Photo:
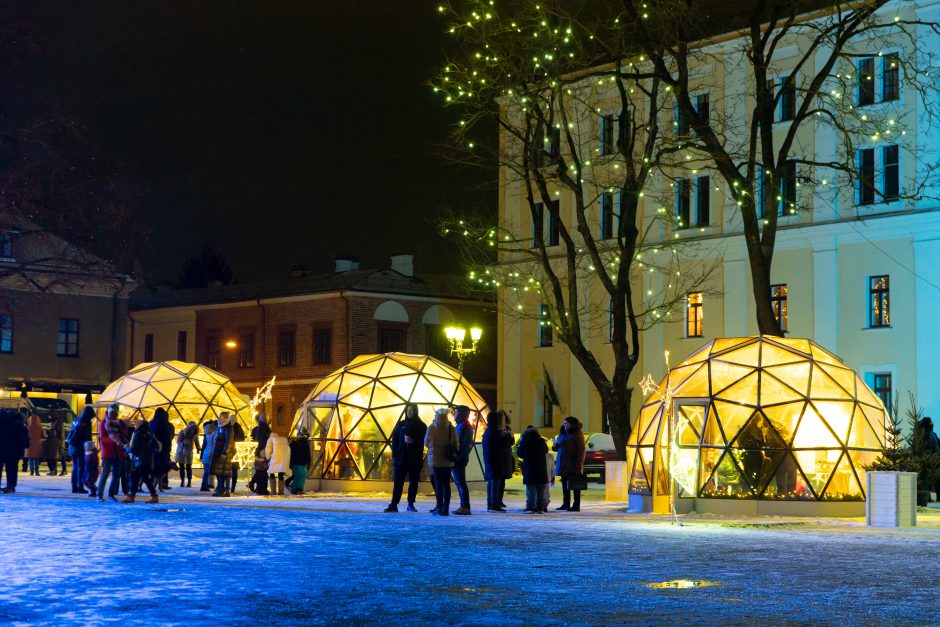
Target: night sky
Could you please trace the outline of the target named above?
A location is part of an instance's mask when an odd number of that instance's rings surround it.
[[[0,113],[3,125],[27,124],[40,115],[67,114],[85,125],[106,159],[128,166],[147,191],[140,210],[152,216],[153,240],[141,256],[151,281],[175,280],[183,260],[208,239],[216,240],[241,282],[287,275],[290,266],[303,263],[314,272],[330,271],[335,255],[357,255],[365,267],[385,265],[389,254],[416,252],[417,271],[457,269],[460,263],[434,229],[441,207],[496,214],[495,171],[468,170],[448,162],[437,153],[457,112],[445,110],[426,84],[445,58],[446,34],[433,2],[414,0],[311,0],[299,2],[181,0],[90,2],[5,0],[0,5],[4,58],[0,60]]]

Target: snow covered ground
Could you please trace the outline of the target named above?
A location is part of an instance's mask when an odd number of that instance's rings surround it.
[[[627,514],[593,496],[580,514],[554,513],[544,517],[480,513],[482,494],[475,494],[473,516],[438,518],[427,514],[432,499],[422,495],[419,513],[382,514],[388,496],[313,495],[297,498],[207,498],[192,490],[173,489],[158,505],[100,503],[68,493],[67,479],[22,477],[16,495],[0,495],[0,624],[271,624],[621,624],[755,623],[768,624],[935,624],[940,622],[940,510],[921,515],[916,530],[867,529],[859,520],[684,518],[681,527],[659,517]],[[718,585],[687,589],[653,589],[646,584],[676,579],[707,580]],[[506,500],[518,512],[523,504],[517,491]]]

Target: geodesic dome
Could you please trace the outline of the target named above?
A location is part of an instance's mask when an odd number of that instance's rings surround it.
[[[235,415],[247,433],[251,416],[250,407],[228,377],[199,364],[176,361],[142,363],[111,383],[98,398],[97,405],[118,403],[129,417],[140,414],[149,420],[158,407],[164,407],[167,411],[171,422],[178,431],[190,420],[201,426],[205,420],[217,420],[220,414],[226,411]]]
[[[460,405],[470,406],[475,441],[479,441],[485,428],[486,403],[460,372],[433,357],[401,353],[359,355],[345,366],[325,377],[307,397],[295,416],[292,432],[303,426],[310,432],[313,451],[312,478],[391,481],[392,475],[390,436],[395,426],[404,416],[405,403],[410,402],[418,405],[420,418],[428,425],[433,419],[436,408]],[[475,448],[467,472],[469,480],[482,480],[481,454]]]
[[[864,499],[864,467],[872,462],[884,445],[887,416],[882,402],[855,373],[837,357],[810,340],[764,336],[718,339],[706,344],[675,367],[645,401],[628,440],[627,458],[630,494],[666,495],[674,478],[678,497],[853,501]],[[667,407],[664,393],[672,389],[672,409]]]

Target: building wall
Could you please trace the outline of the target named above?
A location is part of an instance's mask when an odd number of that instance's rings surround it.
[[[152,361],[166,361],[179,359],[178,344],[179,332],[186,333],[186,342],[182,361],[192,362],[195,358],[195,311],[188,309],[160,309],[158,310],[146,310],[134,312],[130,315],[132,339],[128,351],[128,368],[146,361],[145,348],[147,334],[153,336],[153,350]]]

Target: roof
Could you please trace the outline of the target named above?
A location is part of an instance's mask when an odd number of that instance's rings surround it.
[[[365,269],[270,281],[179,290],[157,291],[147,287],[140,287],[132,293],[129,306],[133,310],[140,310],[193,305],[215,304],[343,291],[366,292],[457,299],[480,302],[486,299],[468,292],[462,280],[443,275],[407,276],[390,269]]]

